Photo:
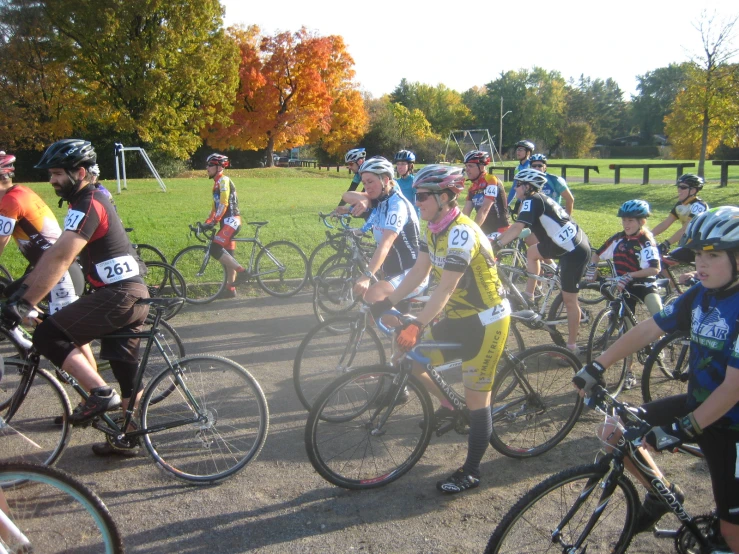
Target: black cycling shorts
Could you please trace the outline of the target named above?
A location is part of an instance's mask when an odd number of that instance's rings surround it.
[[[583,241],[573,250],[559,257],[561,289],[565,292],[572,293],[578,293],[579,289],[579,284],[585,273],[588,264],[591,258],[591,251],[590,246],[587,240],[583,237]]]

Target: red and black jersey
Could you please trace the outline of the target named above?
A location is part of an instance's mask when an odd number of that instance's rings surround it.
[[[88,240],[87,244],[80,253],[79,258],[88,281],[96,288],[123,281],[144,283],[140,276],[145,275],[146,269],[132,245],[116,212],[106,196],[93,186],[87,186],[76,193],[69,203],[69,208],[64,223],[64,232],[73,232]]]
[[[602,259],[613,259],[617,275],[622,275],[651,267],[660,268],[659,253],[651,233],[642,230],[631,236],[622,231],[609,238],[595,253]],[[638,279],[641,280],[654,280],[654,277]]]

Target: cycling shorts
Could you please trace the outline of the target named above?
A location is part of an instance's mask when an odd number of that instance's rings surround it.
[[[704,455],[710,474],[714,498],[720,519],[739,526],[739,430],[722,427],[708,426],[696,440]],[[688,414],[691,410],[688,406],[688,394],[684,394],[657,400],[641,406],[646,412],[644,419],[654,426],[671,425],[675,420]]]
[[[506,344],[510,321],[509,315],[484,327],[479,316],[475,314],[464,318],[446,318],[426,330],[423,340],[431,340],[460,343],[462,348],[445,350],[423,350],[422,354],[430,359],[432,365],[439,365],[462,357],[463,380],[465,388],[476,391],[491,391],[498,363]]]
[[[429,281],[429,276],[425,276],[427,277],[409,294],[404,298],[407,299],[413,298],[421,295],[426,291]],[[410,268],[404,272],[398,275],[384,279],[389,282],[395,291],[403,279],[410,271]]]
[[[233,237],[237,235],[241,228],[241,218],[236,216],[232,217],[224,218],[221,223],[221,227],[214,237],[213,242],[225,249],[230,250],[234,250],[236,246],[232,239]]]
[[[563,255],[559,258],[561,287],[562,291],[570,293],[578,293],[579,289],[579,284],[584,275],[591,257],[590,244],[584,239],[575,249]]]

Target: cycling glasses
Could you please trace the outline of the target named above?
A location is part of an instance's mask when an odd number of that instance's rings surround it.
[[[687,190],[691,188],[693,188],[687,185],[676,185],[679,190]]]
[[[543,164],[531,164],[531,166],[529,167],[536,169],[543,168],[546,166]]]
[[[424,202],[425,201],[431,196],[435,196],[441,194],[441,192],[417,192],[416,195],[416,200],[420,202]]]

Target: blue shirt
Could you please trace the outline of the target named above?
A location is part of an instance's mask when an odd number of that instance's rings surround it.
[[[569,190],[567,183],[562,177],[546,173],[547,183],[542,188],[541,192],[553,199],[556,203],[562,204],[561,196],[564,191]]]
[[[405,176],[396,180],[404,197],[409,200],[410,203],[415,206],[415,200],[416,192],[413,186],[416,177],[412,174]],[[417,215],[420,215],[420,211],[418,207],[415,208]]]
[[[516,180],[514,175],[513,183],[509,193],[507,202],[509,206],[513,201],[515,196],[516,184]],[[515,170],[515,174],[516,174],[523,169],[529,168],[531,163],[528,157],[524,162],[520,163],[518,167]]]
[[[386,278],[394,277],[403,273],[414,265],[418,255],[420,230],[418,218],[415,211],[408,200],[401,194],[397,190],[393,189],[388,197],[378,203],[372,211],[366,224],[363,228],[371,226],[376,243],[379,243],[385,230],[390,230],[398,234],[383,263],[382,268]]]

